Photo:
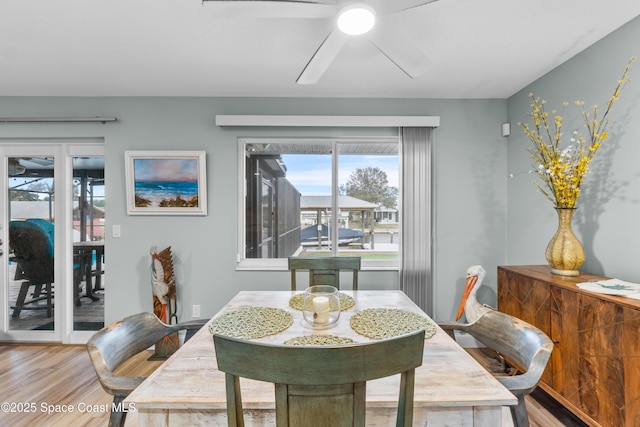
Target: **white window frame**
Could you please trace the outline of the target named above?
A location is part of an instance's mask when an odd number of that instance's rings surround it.
[[[375,137],[371,136],[358,138],[274,138],[268,137],[262,138],[258,137],[238,138],[238,147],[238,208],[239,216],[237,240],[237,270],[287,270],[287,258],[246,258],[246,197],[247,193],[245,152],[248,144],[275,144],[285,142],[299,144],[316,144],[320,142],[325,144],[329,143],[333,145],[332,154],[332,200],[333,212],[337,212],[337,190],[338,168],[337,158],[341,155],[336,148],[338,144],[361,143],[398,143],[398,157],[401,157],[399,136],[393,137]],[[382,261],[378,260],[372,261],[362,260],[362,270],[398,270],[400,265],[400,257],[396,260]]]
[[[314,116],[292,115],[217,115],[215,119],[217,126],[226,127],[283,127],[287,128],[314,127],[358,127],[362,128],[393,127],[422,127],[437,128],[440,124],[440,116]],[[239,222],[238,227],[237,270],[287,270],[287,259],[272,259],[268,260],[256,259],[245,259],[244,242],[245,225],[244,204],[246,190],[245,179],[244,144],[240,138],[238,145],[238,173],[240,177],[238,184],[238,195],[242,195],[238,201]],[[402,225],[400,225],[401,235],[404,231]],[[379,269],[389,270],[389,268],[379,267]],[[400,269],[399,265],[394,269]],[[400,155],[402,166],[402,155]],[[377,269],[372,267],[366,269]],[[399,257],[402,259],[402,252]]]

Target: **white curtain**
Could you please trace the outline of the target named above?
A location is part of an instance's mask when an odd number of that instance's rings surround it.
[[[400,127],[402,160],[402,205],[401,209],[402,221],[402,243],[400,273],[400,289],[429,315],[433,316],[433,289],[431,269],[432,216],[431,195],[432,191],[431,172],[431,153],[433,134],[433,128],[420,127]]]

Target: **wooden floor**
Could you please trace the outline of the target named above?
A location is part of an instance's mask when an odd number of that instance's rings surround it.
[[[106,426],[112,397],[104,392],[98,382],[84,346],[76,345],[32,345],[0,344],[0,398],[2,405],[0,416],[0,425],[17,427],[24,426],[58,426],[63,427]],[[549,427],[584,426],[538,389],[534,392],[536,399],[528,398],[527,402],[531,427]],[[146,360],[151,351],[139,355],[118,370],[126,375],[135,372],[139,375],[149,375],[161,362],[156,361],[150,362]],[[129,427],[138,427],[137,414],[130,412],[125,423]],[[509,411],[504,409],[504,425],[511,426]]]
[[[107,426],[112,397],[102,390],[90,361],[84,345],[28,345],[0,344],[0,394],[3,407],[0,416],[0,426],[58,426],[62,427],[99,426]],[[125,374],[142,370],[141,375],[149,375],[161,362],[148,362],[146,359],[152,352],[142,353],[118,369]],[[134,413],[127,417],[127,426],[138,426],[137,419]],[[19,412],[6,412],[4,402],[11,404],[10,409]]]

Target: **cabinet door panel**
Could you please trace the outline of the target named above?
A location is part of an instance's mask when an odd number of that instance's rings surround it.
[[[499,280],[498,304],[499,310],[506,313],[523,320],[537,327],[551,337],[550,294],[550,288],[549,284],[521,275],[502,270],[498,270]],[[542,382],[551,385],[552,379],[552,360],[550,360],[544,373],[541,378]]]
[[[623,372],[625,400],[624,409],[625,426],[640,426],[640,310],[624,308],[623,315],[623,319],[624,325],[622,329],[622,334],[620,350],[624,365],[624,374]]]
[[[501,271],[499,274],[499,281],[498,304],[499,310],[521,319],[527,322],[535,325],[546,333],[549,334],[549,298],[550,292],[548,283],[541,282],[528,277],[508,272]]]
[[[578,402],[579,383],[578,379],[580,371],[577,328],[578,324],[577,294],[564,292],[560,289],[553,287],[551,291],[551,324],[552,338],[555,344],[551,355],[552,365],[552,388],[573,403]]]
[[[623,312],[622,307],[580,294],[578,307],[579,311],[578,320],[579,347],[581,351],[580,401],[582,409],[605,425],[623,425],[621,414],[621,407],[625,399],[624,394],[624,385],[622,381],[624,369],[620,349],[622,338]]]
[[[518,283],[517,283],[519,275],[500,269],[498,271],[498,310],[519,318],[522,313],[522,306],[517,293]]]
[[[625,408],[625,401],[629,402],[630,394],[638,395],[638,389],[630,390],[624,378],[632,374],[626,371],[630,369],[638,373],[637,357],[631,357],[638,348],[625,349],[630,329],[637,331],[639,325],[636,314],[636,310],[629,310],[618,305],[600,300],[600,299],[553,287],[552,322],[553,335],[559,342],[554,349],[553,357],[553,388],[588,415],[603,425],[612,426],[638,425],[626,422],[625,418],[636,417]],[[637,336],[632,342],[637,343]]]

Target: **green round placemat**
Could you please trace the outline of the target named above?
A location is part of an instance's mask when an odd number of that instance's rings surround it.
[[[344,344],[352,344],[357,342],[352,339],[347,337],[341,337],[333,335],[325,334],[314,334],[310,335],[307,335],[295,337],[288,340],[282,344],[288,345],[305,346],[335,345]]]
[[[279,308],[265,307],[249,307],[226,313],[215,319],[209,324],[209,329],[212,334],[220,334],[236,338],[247,339],[254,339],[261,338],[281,332],[290,327],[293,323],[293,316],[287,311]]]
[[[435,334],[436,330],[435,324],[429,319],[417,313],[399,309],[381,308],[368,308],[353,315],[350,320],[350,324],[352,329],[359,334],[372,339],[380,339],[389,338],[409,333],[421,329],[425,329],[425,338],[430,338]]]
[[[355,300],[350,296],[341,292],[338,292],[339,297],[340,301],[340,310],[343,311],[349,309],[355,305]],[[302,311],[303,307],[304,296],[304,292],[295,295],[289,299],[289,306],[295,310]]]

